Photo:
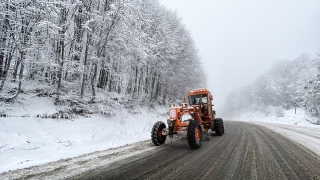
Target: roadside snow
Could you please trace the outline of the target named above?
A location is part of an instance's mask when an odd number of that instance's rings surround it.
[[[295,113],[295,109],[284,110],[274,107],[269,107],[268,111],[269,111],[268,115],[265,114],[258,111],[256,112],[250,112],[244,113],[236,117],[235,120],[244,121],[253,121],[266,122],[270,122],[282,124],[286,124],[308,126],[314,126],[317,122],[318,120],[320,123],[319,119],[312,117],[307,114],[306,113],[305,109],[301,108],[297,108]]]
[[[75,157],[84,154],[129,144],[150,139],[151,128],[155,122],[160,120],[165,121],[166,108],[155,108],[155,110],[148,110],[145,108],[134,107],[137,114],[131,114],[125,109],[117,109],[118,113],[114,116],[108,116],[101,114],[94,114],[89,118],[81,117],[74,119],[51,119],[39,118],[35,115],[46,113],[51,114],[57,111],[52,99],[47,97],[32,97],[25,103],[13,105],[8,112],[16,117],[0,117],[0,173],[5,171],[19,169],[42,164],[67,158]]]
[[[96,151],[92,153],[82,155],[74,158],[68,158],[39,165],[13,171],[8,171],[0,174],[0,178],[4,180],[7,179],[53,179],[57,180],[62,179],[67,179],[79,174],[88,172],[89,171],[99,169],[99,168],[108,166],[114,162],[120,161],[134,156],[141,156],[146,152],[152,150],[157,150],[155,146],[148,140],[114,148],[112,148],[101,151]]]

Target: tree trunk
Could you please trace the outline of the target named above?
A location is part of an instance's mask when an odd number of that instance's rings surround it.
[[[154,97],[154,91],[156,76],[156,71],[153,75],[152,80],[151,90],[150,94],[152,94],[150,96],[151,98]]]
[[[155,99],[157,99],[160,95],[160,91],[161,87],[160,82],[160,74],[158,74],[158,79],[156,89],[155,95]]]
[[[112,86],[113,82],[112,84],[113,78],[113,77],[110,72],[109,79],[109,83],[107,89],[108,87],[108,92],[111,92],[112,90]],[[108,74],[109,74],[109,73],[108,72]],[[108,77],[108,76],[107,75],[107,77]]]
[[[96,97],[95,84],[95,80],[97,75],[97,71],[98,67],[97,68],[97,64],[95,61],[94,66],[94,70],[93,74],[94,73],[91,79],[92,94],[92,97],[90,102],[93,103],[94,103],[94,101]]]
[[[60,41],[61,55],[61,59],[59,65],[58,78],[57,89],[56,91],[57,95],[55,101],[55,105],[59,104],[60,102],[61,89],[62,79],[63,72],[64,58],[64,42],[63,37],[62,37]],[[61,35],[63,36],[64,34],[64,31]]]
[[[88,39],[90,38],[88,34],[87,35],[87,40],[85,48],[86,48],[85,50],[84,65],[84,72],[82,74],[82,78],[81,91],[80,95],[81,99],[83,99],[85,84],[86,79],[87,77],[86,72],[87,74],[87,64],[88,50],[89,46],[88,45]]]
[[[119,95],[121,93],[122,81],[121,77],[119,77],[118,86],[117,91]]]
[[[126,91],[127,94],[131,94],[132,92],[132,80],[133,82],[132,78],[130,78],[127,86]]]
[[[73,60],[78,61],[80,61],[80,56],[82,51],[82,47],[81,42],[83,34],[82,23],[83,25],[83,20],[82,16],[83,10],[81,6],[78,6],[78,13],[79,14],[75,15],[74,21],[75,25],[74,34],[76,43],[74,45],[74,51]]]
[[[4,77],[4,69],[3,71],[4,65],[4,53],[2,52],[0,52],[0,77]]]
[[[1,37],[2,41],[1,44],[0,61],[0,77],[6,78],[6,73],[8,72],[6,66],[3,66],[5,57],[5,50],[7,43],[7,38],[9,33],[8,30],[10,26],[9,17],[8,13],[7,15],[6,13],[3,26],[3,37]],[[8,5],[6,8],[7,12],[8,10]],[[6,62],[5,65],[7,64]],[[1,91],[2,87],[0,90]],[[13,48],[12,46],[11,48]],[[10,62],[9,63],[10,65]]]
[[[144,93],[147,94],[148,94],[149,86],[149,74],[148,70],[149,72],[149,67],[147,66],[146,74],[145,81],[145,87],[144,91],[145,89]]]
[[[143,71],[141,66],[140,70],[140,74],[138,86],[138,95],[140,95],[142,91],[142,83]]]
[[[24,63],[23,59],[24,57],[24,52],[22,51],[20,52],[21,60],[21,65],[19,75],[19,83],[17,92],[13,97],[6,99],[6,101],[10,101],[17,97],[20,93],[21,91],[22,81],[23,77]]]
[[[99,85],[96,87],[101,88],[103,89],[105,87],[106,83],[106,69],[103,67],[101,67],[99,75],[98,84]]]
[[[17,59],[17,61],[14,69],[13,76],[13,80],[11,81],[16,82],[16,78],[18,73],[18,69],[20,65],[21,60]]]
[[[134,89],[133,94],[136,94],[137,93],[138,79],[138,68],[136,65],[136,73],[134,74],[136,74],[135,78]]]
[[[4,73],[0,87],[0,90],[1,92],[4,86],[5,80],[6,82],[7,77],[11,62],[13,56],[13,52],[16,50],[13,49],[7,56],[6,61]]]

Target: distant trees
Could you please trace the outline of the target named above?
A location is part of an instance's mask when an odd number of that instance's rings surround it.
[[[316,77],[315,77],[310,80],[309,81],[306,87],[305,86],[306,92],[305,97],[306,97],[304,102],[306,107],[310,109],[312,113],[318,117],[319,117],[320,105],[320,54],[318,54],[318,58],[313,61],[313,67],[316,67],[317,69],[317,73]]]
[[[33,82],[42,83],[51,86],[57,105],[64,99],[78,99],[82,101],[95,102],[98,93],[116,92],[125,94],[142,99],[161,102],[173,101],[184,96],[187,89],[206,86],[206,76],[194,43],[190,34],[175,12],[170,11],[156,0],[83,0],[77,1],[73,0],[17,1],[6,0],[0,2],[0,26],[1,30],[0,39],[0,86],[1,98],[9,101],[17,97],[23,88],[24,82]]]
[[[235,117],[246,112],[256,112],[258,111],[266,114],[270,113],[269,107],[271,106],[280,108],[281,109],[287,109],[297,107],[302,107],[312,111],[314,115],[319,116],[320,104],[320,62],[320,58],[311,59],[308,55],[303,54],[294,60],[285,60],[276,62],[274,66],[266,73],[260,77],[252,84],[244,88],[231,92],[225,101],[225,105],[223,109],[224,114]]]
[[[28,57],[32,56],[30,52],[33,47],[31,43],[32,34],[34,30],[35,25],[39,22],[43,13],[40,8],[43,7],[41,3],[36,1],[32,3],[28,1],[18,1],[16,2],[6,1],[1,3],[1,21],[2,29],[1,38],[3,41],[1,44],[0,62],[1,64],[0,68],[2,81],[0,88],[1,91],[4,85],[11,70],[12,70],[12,77],[11,81],[15,82],[18,75],[18,86],[15,91],[13,96],[5,98],[8,100],[11,100],[18,96],[21,90],[25,67],[29,61]]]

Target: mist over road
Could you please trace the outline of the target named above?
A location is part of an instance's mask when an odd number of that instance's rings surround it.
[[[190,149],[186,139],[183,138],[156,148],[152,150],[141,153],[113,163],[108,166],[89,171],[73,177],[75,179],[320,179],[320,158],[317,154],[271,130],[258,125],[242,122],[225,121],[225,133],[221,136],[212,136],[209,141],[203,141],[202,147],[196,150]]]

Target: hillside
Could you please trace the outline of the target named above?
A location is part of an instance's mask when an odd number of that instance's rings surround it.
[[[225,102],[222,113],[226,116],[232,119],[259,119],[263,118],[266,122],[272,119],[281,122],[280,119],[287,118],[292,119],[290,116],[300,117],[300,120],[311,122],[315,124],[320,124],[320,56],[318,56],[314,59],[307,55],[304,54],[297,58],[292,60],[284,60],[276,62],[272,68],[261,76],[253,83],[245,87],[235,90],[231,93],[230,93]]]
[[[116,101],[106,109],[102,103],[96,103],[86,108],[94,112],[83,116],[72,113],[64,113],[64,118],[60,117],[57,113],[66,107],[59,105],[54,105],[54,97],[41,97],[29,93],[20,95],[16,102],[5,106],[5,112],[0,119],[0,152],[1,156],[0,173],[5,171],[18,169],[82,155],[94,152],[126,145],[150,139],[151,128],[156,121],[166,121],[167,108],[157,105],[150,107],[131,104],[127,106]],[[115,93],[104,99],[117,99],[122,100],[127,98]]]

